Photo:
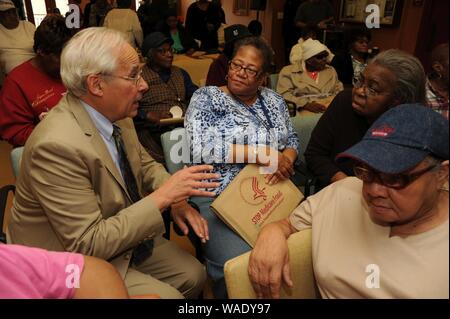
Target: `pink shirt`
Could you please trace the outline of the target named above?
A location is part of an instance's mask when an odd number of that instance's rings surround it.
[[[52,252],[41,249],[15,245],[8,245],[0,244],[0,299],[35,299],[39,298],[58,299],[66,299],[73,298],[77,284],[82,273],[84,265],[84,258],[81,254],[62,252]]]

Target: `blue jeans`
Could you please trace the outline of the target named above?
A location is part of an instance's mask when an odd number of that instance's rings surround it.
[[[198,206],[201,214],[208,222],[210,240],[203,246],[203,252],[206,263],[208,276],[209,275],[213,282],[213,291],[215,298],[222,299],[227,298],[226,284],[224,278],[224,265],[226,261],[251,250],[252,248],[245,241],[218,218],[210,208],[210,206],[214,199],[202,197],[195,197],[191,199]]]

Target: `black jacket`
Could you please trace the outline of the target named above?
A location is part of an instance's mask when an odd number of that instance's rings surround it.
[[[308,145],[305,152],[305,157],[308,167],[311,171],[318,179],[321,187],[325,187],[329,184],[331,179],[337,172],[341,171],[350,176],[353,176],[352,164],[348,161],[341,163],[336,163],[335,158],[339,153],[343,152],[360,141],[370,126],[367,120],[355,112],[352,107],[352,90],[345,90],[338,94],[325,112],[321,117],[313,131]]]
[[[331,63],[331,64],[335,69],[338,75],[339,80],[345,85],[352,85],[353,78],[354,74],[352,61],[350,53],[347,53],[343,54],[336,54]]]

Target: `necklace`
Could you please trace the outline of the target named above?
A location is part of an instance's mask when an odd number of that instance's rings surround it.
[[[308,75],[314,80],[316,80],[318,76],[319,72],[317,71],[307,71]]]

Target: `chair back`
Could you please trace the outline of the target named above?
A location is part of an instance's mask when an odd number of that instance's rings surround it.
[[[281,298],[288,299],[316,299],[320,297],[316,286],[313,269],[312,259],[311,230],[305,230],[289,236],[288,243],[290,262],[291,277],[295,285],[290,288],[283,284],[281,290]],[[226,262],[224,268],[226,285],[229,298],[234,299],[255,299],[256,295],[251,284],[248,274],[248,267],[250,251]]]
[[[278,78],[279,74],[277,73],[275,74],[270,74],[269,79],[269,88],[275,91],[276,91],[277,87]]]
[[[17,148],[13,148],[10,155],[13,172],[15,178],[17,179],[19,176],[20,171],[21,159],[24,148],[25,147],[15,147]]]
[[[6,243],[6,235],[3,231],[3,227],[4,219],[7,203],[8,197],[10,193],[14,196],[15,186],[13,185],[7,185],[0,188],[0,242],[5,243]]]
[[[161,135],[161,142],[167,169],[170,174],[173,174],[184,167],[184,165],[190,163],[190,151],[187,142],[187,138],[186,133],[184,128],[177,128],[169,132],[166,132]]]
[[[298,116],[291,118],[292,124],[294,129],[298,135],[299,140],[300,144],[300,149],[299,158],[302,162],[306,162],[305,161],[304,153],[309,142],[311,134],[317,123],[322,115],[321,113],[317,113],[319,114],[314,114],[302,116]]]
[[[162,147],[167,170],[170,174],[174,174],[179,170],[183,169],[184,165],[190,163],[190,150],[188,146],[185,128],[177,128],[171,131],[163,133],[161,136]],[[194,247],[197,258],[202,264],[204,260],[202,250],[202,244],[199,238],[194,233],[190,225],[189,226],[189,232],[188,237]],[[163,215],[163,220],[165,217],[166,233],[170,239],[170,214]],[[185,236],[176,223],[173,223],[173,227],[176,233],[180,236]],[[187,202],[198,211],[199,211],[198,207],[191,201]]]

